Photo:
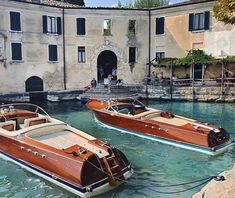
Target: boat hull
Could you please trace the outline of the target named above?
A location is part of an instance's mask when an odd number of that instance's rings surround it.
[[[97,120],[104,124],[120,130],[134,134],[143,137],[156,140],[160,142],[204,153],[212,155],[216,155],[222,153],[234,144],[228,133],[224,129],[209,125],[205,123],[200,123],[194,120],[176,115],[174,115],[169,112],[153,109],[131,103],[120,103],[116,102],[112,103],[92,100],[87,103],[87,107],[92,110]]]
[[[202,153],[213,156],[221,154],[227,151],[228,150],[235,144],[233,140],[231,140],[219,146],[211,148],[205,147],[196,146],[191,144],[184,143],[177,141],[172,141],[168,139],[160,137],[155,135],[145,134],[138,132],[129,130],[122,128],[117,127],[112,125],[106,124],[102,122],[97,119],[95,119],[97,123],[103,127],[116,130],[122,132],[122,133],[126,133],[143,138],[150,140],[177,147],[185,149]]]
[[[103,179],[103,180],[90,185],[85,187],[82,187],[73,183],[71,183],[60,178],[55,177],[54,175],[43,170],[36,166],[25,161],[21,160],[1,151],[0,152],[0,158],[9,161],[34,174],[54,184],[71,192],[79,196],[84,198],[93,196],[104,193],[115,188],[124,182],[119,182],[118,184],[114,186],[110,186],[108,180],[108,178]],[[128,179],[133,173],[133,171],[130,165],[124,169],[123,170],[125,179]]]

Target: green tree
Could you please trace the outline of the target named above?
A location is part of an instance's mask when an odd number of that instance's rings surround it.
[[[213,9],[215,17],[218,21],[221,21],[225,23],[226,24],[235,24],[235,1],[233,0],[218,0]]]
[[[117,2],[117,6],[115,7],[120,8],[122,7],[122,2],[121,4],[120,0]]]
[[[132,0],[134,1],[129,1],[129,3],[128,3],[124,6],[122,5],[120,1],[118,1],[117,7],[135,8],[150,8],[157,7],[165,5],[168,5],[169,4],[169,0]]]

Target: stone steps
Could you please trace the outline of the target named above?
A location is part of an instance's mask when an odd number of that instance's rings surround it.
[[[100,85],[98,84],[96,88],[92,88],[81,95],[76,99],[82,100],[80,99],[83,98],[95,98],[100,100],[113,99],[123,99],[133,97],[137,97],[140,92],[141,89],[142,91],[142,86],[138,85],[139,86],[130,86],[132,85],[124,86],[119,86],[113,85],[111,86],[111,90],[109,93],[108,87],[103,86],[105,85]]]

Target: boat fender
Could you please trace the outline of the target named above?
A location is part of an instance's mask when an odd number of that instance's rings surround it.
[[[92,192],[94,190],[90,187],[86,187],[86,191],[88,192]]]
[[[173,118],[174,118],[174,115],[171,113],[167,111],[164,111],[160,113],[161,117],[168,118],[168,119]]]

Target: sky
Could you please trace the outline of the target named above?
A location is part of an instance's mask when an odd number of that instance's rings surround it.
[[[116,3],[117,5],[118,0],[84,0],[86,7],[111,7],[115,6]],[[170,3],[178,3],[183,1],[185,0],[170,0]],[[123,5],[124,3],[124,5],[131,0],[120,0]]]

